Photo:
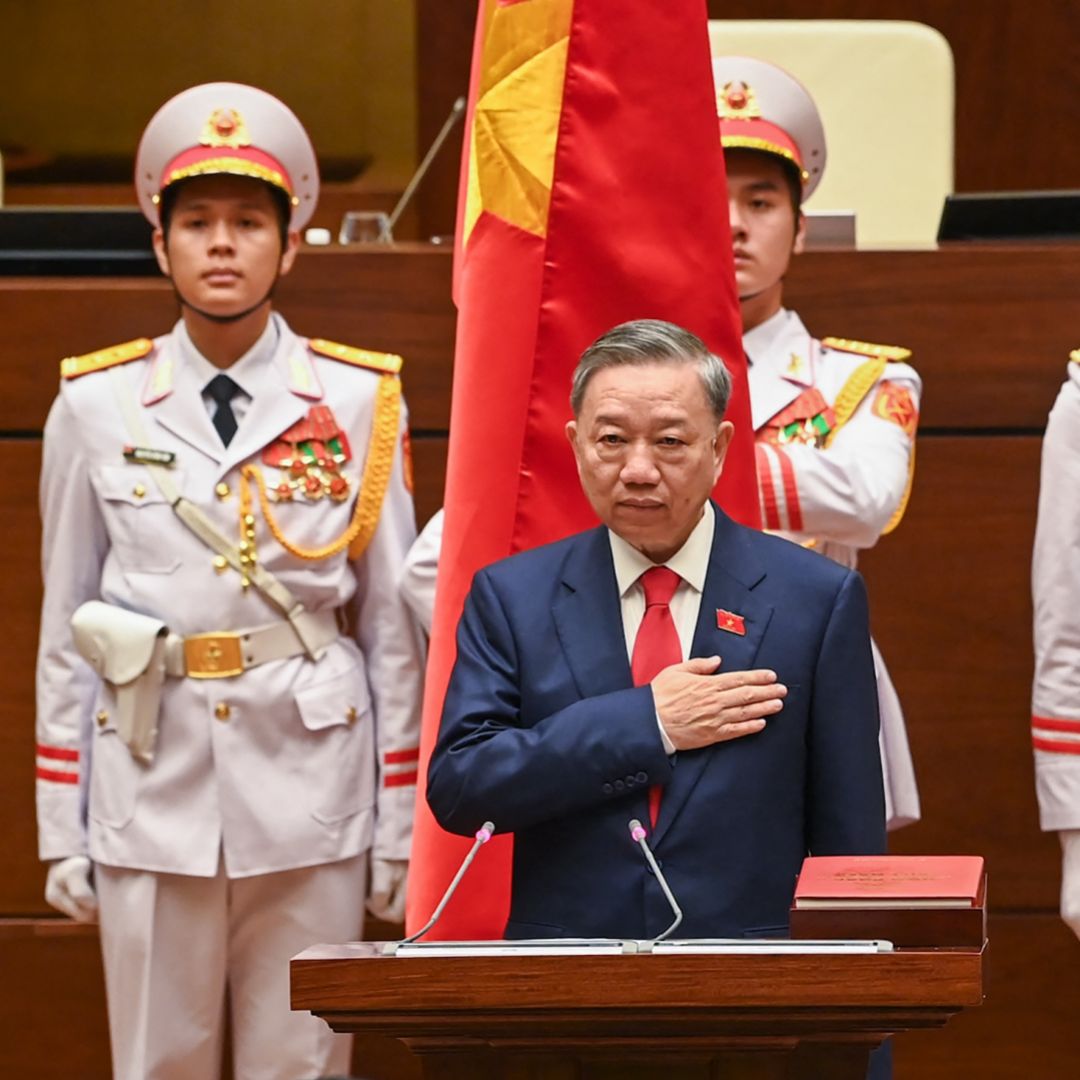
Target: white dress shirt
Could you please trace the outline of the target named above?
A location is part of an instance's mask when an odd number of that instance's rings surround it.
[[[646,610],[644,589],[640,579],[646,571],[662,564],[680,576],[680,580],[669,606],[679,639],[683,661],[689,656],[698,619],[715,529],[715,516],[711,503],[706,503],[702,516],[682,547],[664,563],[658,565],[609,529],[609,535],[619,595],[627,653],[631,661],[636,637]],[[657,715],[657,721],[666,752],[671,755],[675,751]]]
[[[275,320],[271,318],[260,337],[250,349],[227,369],[218,368],[200,353],[188,334],[182,322],[177,327],[178,344],[184,364],[189,366],[197,385],[203,387],[202,397],[209,416],[212,420],[218,404],[204,389],[216,375],[225,373],[241,388],[230,404],[238,425],[242,422],[251,405],[257,388],[261,383],[277,349],[279,334]]]

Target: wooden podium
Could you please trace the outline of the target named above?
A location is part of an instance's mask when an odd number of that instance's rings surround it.
[[[313,946],[291,961],[292,1008],[311,1011],[339,1032],[376,1033],[397,1038],[423,1059],[424,1076],[433,1080],[618,1080],[713,1078],[727,1080],[865,1080],[869,1052],[892,1032],[941,1026],[954,1014],[983,1000],[983,949],[909,949],[865,955],[764,955],[386,956],[377,942]]]

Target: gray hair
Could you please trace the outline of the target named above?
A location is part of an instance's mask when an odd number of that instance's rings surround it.
[[[722,360],[710,351],[701,339],[689,331],[669,322],[653,319],[640,319],[621,324],[604,333],[584,351],[573,373],[570,402],[574,417],[579,416],[589,381],[595,373],[603,369],[620,365],[644,365],[656,363],[685,364],[698,363],[704,392],[717,421],[723,418],[731,394],[731,377]]]

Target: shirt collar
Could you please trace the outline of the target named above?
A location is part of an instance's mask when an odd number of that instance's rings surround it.
[[[259,338],[248,351],[227,369],[218,368],[201,354],[192,341],[182,320],[178,326],[178,336],[183,363],[189,368],[198,386],[203,389],[215,376],[224,372],[236,382],[243,394],[252,399],[271,362],[277,347],[279,336],[279,329],[275,318],[271,317]]]
[[[682,579],[699,593],[703,592],[715,530],[715,515],[711,502],[706,502],[702,516],[681,548],[663,564],[677,573]],[[657,565],[609,528],[608,532],[619,594],[622,599],[643,573]]]
[[[763,360],[773,353],[776,343],[782,335],[791,331],[795,322],[801,327],[797,314],[781,307],[776,313],[760,324],[744,334],[742,339],[744,349],[751,363],[757,360]]]

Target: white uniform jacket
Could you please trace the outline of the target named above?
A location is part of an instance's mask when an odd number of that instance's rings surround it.
[[[433,623],[438,565],[442,542],[445,510],[441,507],[422,529],[407,557],[402,577],[402,590],[407,603],[426,634],[430,635]]]
[[[1044,830],[1080,830],[1080,354],[1074,354],[1065,382],[1050,413],[1042,449],[1041,481],[1032,570],[1034,617],[1035,672],[1032,699],[1032,736],[1041,824]]]
[[[37,778],[40,856],[47,861],[81,853],[111,866],[202,876],[214,876],[223,853],[227,875],[241,877],[337,861],[373,848],[378,859],[408,858],[418,749],[423,642],[398,594],[399,570],[416,533],[405,449],[406,413],[383,444],[390,474],[374,534],[355,562],[344,550],[330,557],[302,558],[285,551],[254,502],[256,556],[312,613],[341,609],[354,633],[341,636],[315,661],[299,655],[264,663],[229,678],[168,678],[164,686],[154,763],[140,764],[119,739],[112,718],[112,693],[74,650],[68,622],[77,606],[93,598],[162,619],[178,635],[243,630],[283,618],[254,586],[244,590],[234,569],[216,570],[213,553],[178,520],[145,466],[124,458],[130,442],[112,376],[123,374],[153,449],[175,453],[172,475],[177,487],[231,537],[240,538],[241,467],[254,463],[272,488],[285,477],[263,457],[318,406],[328,407],[346,460],[340,467],[348,493],[271,503],[281,534],[308,550],[332,543],[350,527],[375,421],[381,374],[360,364],[383,356],[339,348],[340,359],[319,354],[275,315],[264,337],[266,362],[243,377],[252,401],[227,449],[213,427],[182,323],[133,361],[64,380],[45,427],[42,487],[44,599],[38,667]]]
[[[795,313],[784,309],[745,335],[762,521],[765,527],[854,569],[859,549],[872,547],[898,520],[907,498],[914,462],[914,446],[921,382],[913,367],[889,358],[893,350],[853,343],[832,347],[813,338]],[[881,719],[881,740],[888,822],[892,828],[918,820],[920,809],[911,756],[898,697],[875,644]]]

